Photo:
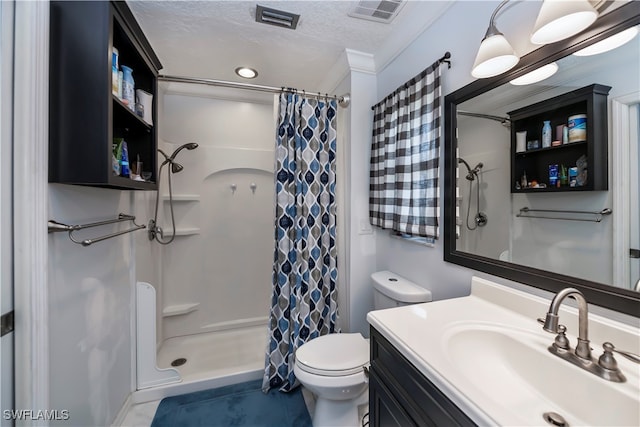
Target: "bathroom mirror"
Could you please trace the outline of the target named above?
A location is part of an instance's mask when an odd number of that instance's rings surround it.
[[[570,39],[542,47],[523,57],[517,67],[504,75],[476,81],[445,97],[445,239],[444,260],[553,292],[566,287],[579,288],[591,303],[636,316],[640,316],[640,293],[634,290],[634,283],[622,283],[616,263],[631,263],[631,277],[638,273],[628,254],[614,257],[618,216],[605,213],[614,207],[614,193],[621,176],[612,159],[612,129],[620,125],[611,101],[640,90],[640,35],[624,46],[595,56],[577,57],[573,53],[626,29],[640,24],[640,3],[630,2],[602,16],[586,31]],[[511,127],[518,123],[510,120],[514,111],[593,84],[611,87],[607,100],[608,114],[603,122],[609,136],[608,161],[605,153],[599,164],[587,164],[585,176],[594,176],[600,166],[608,179],[608,190],[590,191],[554,191],[542,189],[519,191],[521,182],[539,181],[548,186],[548,176],[540,176],[540,171],[530,171],[527,179],[523,181],[522,172],[514,175],[517,151],[533,148],[537,139],[542,149],[541,130],[534,135],[514,135],[513,145]],[[512,80],[553,61],[559,70],[552,76],[537,83],[521,86],[511,85]],[[637,208],[625,222],[624,233],[631,234],[630,224],[639,223]],[[637,181],[637,129],[634,141],[636,157],[630,160],[630,168]],[[563,128],[552,127],[552,140],[562,139]],[[547,104],[549,115],[553,116],[560,107]],[[638,116],[630,120],[638,128]],[[567,167],[576,166],[572,157]],[[574,212],[594,212],[594,214],[579,214]],[[562,170],[564,158],[557,167]],[[526,212],[524,208],[540,210]],[[562,184],[569,186],[569,179]]]

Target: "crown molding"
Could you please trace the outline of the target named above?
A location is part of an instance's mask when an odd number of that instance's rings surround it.
[[[347,48],[345,51],[349,67],[352,72],[354,71],[359,72],[370,74],[376,74],[375,58],[373,54],[368,53],[355,50]]]

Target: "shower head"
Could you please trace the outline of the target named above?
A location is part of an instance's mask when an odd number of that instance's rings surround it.
[[[192,150],[198,147],[198,143],[187,143],[177,148],[170,157],[168,160],[173,161],[179,152],[184,149]],[[180,170],[182,169],[181,167]]]
[[[464,164],[467,169],[468,172],[466,176],[466,179],[470,181],[473,181],[475,178],[474,174],[471,169],[469,165],[464,159],[460,158],[458,158],[458,164]]]
[[[462,163],[466,167],[468,172],[465,178],[470,181],[474,181],[479,172],[482,168],[484,163],[480,162],[472,169],[471,169],[469,165],[464,159],[460,158],[458,158],[458,164]]]
[[[188,143],[179,147],[173,152],[171,156],[168,156],[165,152],[158,148],[158,152],[164,156],[165,160],[162,164],[161,167],[168,163],[172,164],[171,165],[171,172],[176,173],[181,171],[185,168],[180,164],[176,163],[174,160],[176,156],[181,150],[185,149],[192,150],[198,147],[198,143]]]
[[[171,169],[172,173],[177,173],[183,170],[184,168],[182,165],[172,161],[171,164]]]

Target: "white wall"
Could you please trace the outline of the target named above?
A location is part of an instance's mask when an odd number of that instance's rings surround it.
[[[338,272],[338,326],[342,332],[350,332],[350,312],[351,312],[349,287],[350,255],[350,243],[348,238],[350,227],[349,220],[350,216],[349,191],[348,165],[350,160],[351,106],[344,108],[339,106],[337,117],[336,183],[336,189],[337,217],[336,222],[338,262],[337,266]],[[327,93],[345,94],[350,91],[351,82],[350,71],[347,75],[336,87],[327,88]]]
[[[477,49],[486,30],[491,13],[500,2],[494,1],[470,2],[470,1],[456,3],[432,26],[421,35],[378,75],[378,98],[382,98],[443,55],[446,50],[452,53],[452,69],[443,69],[443,94],[448,94],[464,86],[473,80],[470,73]],[[418,247],[409,243],[390,238],[387,233],[378,233],[377,244],[377,269],[386,268],[395,271],[424,286],[432,288],[436,299],[461,295],[469,292],[469,280],[474,271],[444,262],[442,240],[438,241],[434,249]],[[505,7],[498,16],[497,25],[521,56],[535,49],[528,39],[538,11],[539,2],[514,2]],[[599,240],[602,249],[594,256],[601,259],[598,263],[591,263],[594,269],[611,257],[610,237],[605,238],[611,227],[605,221],[597,231],[599,237],[593,237],[593,223],[588,232],[579,225],[569,227],[588,238],[589,248]],[[607,193],[593,193],[576,202],[575,206],[588,206],[597,210],[611,204]],[[536,206],[543,208],[551,206],[559,207],[558,194],[537,199]],[[562,224],[545,225],[542,234],[562,233]],[[609,267],[604,267],[595,278],[604,282],[610,274]],[[637,86],[637,72],[634,67],[626,83]],[[617,86],[610,97],[614,97],[628,89]],[[542,243],[545,239],[540,239],[536,253],[549,248]],[[584,267],[584,263],[574,263],[571,271],[575,272]],[[576,82],[575,87],[585,86],[595,81]],[[523,104],[528,105],[536,100],[524,99]],[[609,140],[609,147],[616,142]],[[521,206],[519,201],[513,205]],[[606,84],[605,80],[597,82]]]
[[[85,247],[71,242],[66,233],[49,234],[48,253],[50,356],[50,408],[68,409],[73,425],[107,425],[111,423],[131,391],[132,365],[131,313],[134,260],[133,247],[134,232]],[[116,218],[119,212],[131,213],[129,194],[121,191],[56,184],[49,184],[49,214],[51,219],[68,224],[81,224]],[[88,229],[77,233],[75,237],[88,238],[131,227],[130,222]]]
[[[475,56],[475,52],[483,36],[491,13],[499,2],[486,2],[457,2],[447,10],[445,14],[405,49],[384,69],[379,72],[377,78],[377,99],[381,99],[437,60],[448,50],[452,56],[452,69],[442,68],[442,93],[445,95],[471,82],[470,69]],[[465,295],[470,292],[470,281],[473,271],[443,261],[443,222],[444,212],[441,195],[440,238],[433,248],[418,245],[391,237],[387,231],[377,231],[376,269],[389,269],[431,290],[434,299],[445,299]],[[441,188],[444,182],[443,151],[441,151],[440,174]],[[511,41],[511,34],[500,24],[500,28]],[[444,135],[441,134],[441,149],[444,149]],[[486,20],[477,18],[486,16]]]
[[[369,204],[369,157],[372,128],[371,107],[376,101],[375,89],[376,79],[373,73],[373,58],[369,55],[354,51],[347,51],[347,58],[350,69],[350,89],[352,101],[349,111],[350,133],[347,158],[347,179],[349,180],[347,194],[348,212],[349,264],[348,268],[349,308],[349,332],[359,332],[365,336],[369,336],[369,326],[366,320],[366,315],[373,307],[373,291],[370,275],[376,271],[376,243],[375,234],[362,230],[363,224],[368,230]]]

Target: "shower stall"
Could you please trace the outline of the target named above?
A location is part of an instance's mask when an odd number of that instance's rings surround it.
[[[149,309],[139,308],[138,330],[138,366],[138,373],[143,372],[153,358],[159,371],[168,373],[169,381],[138,381],[138,388],[151,392],[149,399],[228,384],[262,377],[267,339],[267,323],[270,305],[273,251],[274,185],[273,173],[275,128],[273,95],[192,84],[164,82],[160,84],[159,112],[159,163],[166,167],[159,172],[160,182],[157,194],[139,196],[151,220],[147,242],[140,245],[137,279],[149,282],[153,289]],[[155,348],[151,349],[154,357],[141,363],[143,334],[151,332],[155,326]]]
[[[510,252],[510,168],[510,123],[508,117],[458,110],[458,175],[457,183],[458,193],[457,208],[458,239],[457,247],[464,251],[495,259],[507,256]]]

